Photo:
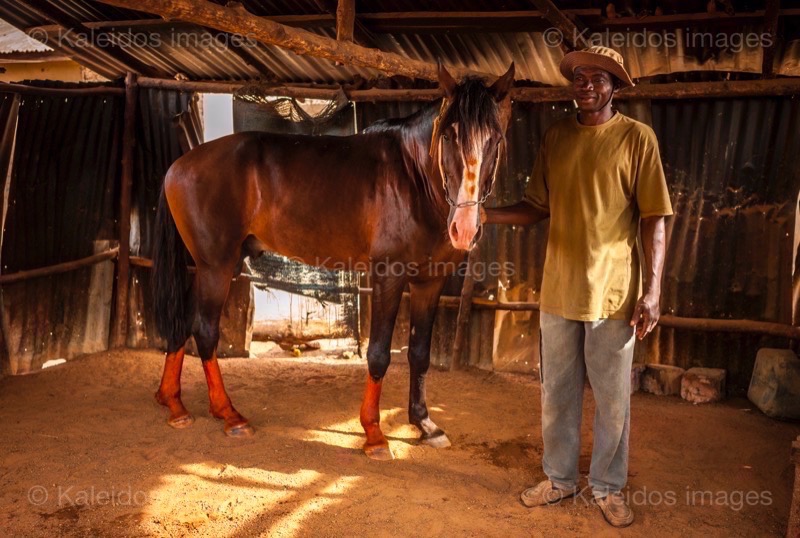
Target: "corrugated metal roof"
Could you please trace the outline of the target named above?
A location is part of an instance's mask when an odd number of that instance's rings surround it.
[[[250,65],[233,51],[206,46],[207,31],[193,25],[164,22],[163,25],[132,28],[123,25],[108,32],[118,39],[124,39],[129,32],[163,38],[158,45],[124,47],[126,53],[173,76],[181,75],[200,80],[242,80],[263,77],[288,82],[352,83],[357,77],[371,79],[381,74],[378,70],[338,66],[326,60],[297,55],[278,47],[260,44],[246,49],[260,65]],[[369,43],[385,51],[432,62],[439,58],[451,65],[467,67],[477,71],[502,74],[513,60],[517,67],[517,78],[552,85],[566,84],[557,69],[563,54],[561,47],[548,45],[548,36],[542,31],[427,31],[421,29],[412,31],[372,32]],[[618,48],[634,78],[700,70],[751,73],[761,73],[762,50],[758,45],[734,42],[732,47],[688,46],[686,29],[670,30],[662,28],[648,30],[647,42],[624,44]],[[519,0],[496,2],[490,0],[446,1],[433,6],[413,0],[358,1],[357,13],[388,13],[403,11],[531,11],[529,3]],[[84,0],[49,0],[53,9],[83,22],[122,21],[156,17]],[[263,16],[309,15],[324,14],[317,0],[246,0],[243,5],[252,13]],[[792,23],[782,28],[786,40],[776,50],[776,72],[783,75],[800,75],[800,40],[796,36],[798,24]],[[99,51],[84,47],[79,49],[80,62],[109,78],[124,76],[126,70],[123,64]],[[50,24],[42,16],[17,3],[5,2],[0,5],[0,15],[19,29]],[[707,23],[692,26],[692,32],[713,31],[720,35],[760,35],[764,29],[758,24],[739,25],[732,19],[720,27]],[[336,37],[332,20],[320,21],[309,29],[327,37]],[[68,54],[75,53],[75,42],[50,42],[55,49]],[[558,2],[564,8],[598,8],[594,2]],[[177,38],[198,44],[185,46],[175,43]],[[666,46],[669,37],[675,42]]]
[[[18,52],[40,52],[53,50],[51,48],[31,38],[26,34],[5,21],[0,20],[0,54]]]

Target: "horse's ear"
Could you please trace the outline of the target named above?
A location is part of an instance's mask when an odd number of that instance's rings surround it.
[[[445,92],[446,97],[451,98],[453,95],[455,88],[457,84],[444,65],[440,60],[437,60],[438,68],[438,75],[440,86]]]
[[[508,94],[513,85],[515,73],[515,64],[512,62],[507,72],[496,80],[494,84],[489,89],[494,96],[496,101],[499,102],[503,100]]]

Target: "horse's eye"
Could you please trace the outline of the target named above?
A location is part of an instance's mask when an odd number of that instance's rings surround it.
[[[445,141],[449,141],[449,136],[447,134],[443,134],[443,138]]]

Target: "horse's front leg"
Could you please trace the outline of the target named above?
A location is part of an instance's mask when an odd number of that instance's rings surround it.
[[[445,277],[411,284],[410,313],[410,335],[408,353],[410,369],[409,421],[421,430],[420,442],[438,448],[449,447],[451,443],[443,431],[430,419],[426,403],[426,376],[430,363],[430,352],[433,328],[440,295],[445,282]]]
[[[369,458],[379,460],[392,460],[393,456],[388,443],[380,428],[380,410],[379,405],[383,379],[390,363],[391,343],[396,317],[406,282],[405,277],[381,277],[373,277],[372,310],[369,344],[367,349],[368,371],[366,390],[360,411],[360,420],[366,434],[366,441],[364,445],[364,451]]]

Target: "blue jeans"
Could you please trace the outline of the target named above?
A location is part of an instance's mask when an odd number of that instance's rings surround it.
[[[634,330],[627,320],[603,320],[588,322],[570,320],[546,313],[540,313],[540,368],[542,403],[542,429],[544,445],[543,470],[556,487],[571,490],[577,487],[579,478],[578,463],[580,451],[583,390],[587,372],[596,405],[594,421],[594,441],[589,478],[589,483],[596,499],[623,489],[627,480],[630,414],[630,376],[634,346]]]

